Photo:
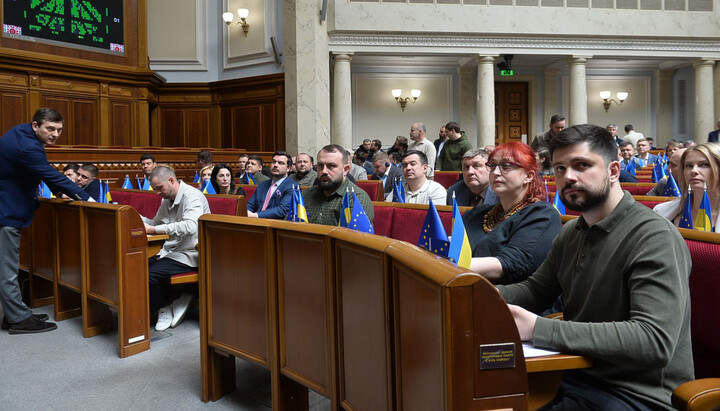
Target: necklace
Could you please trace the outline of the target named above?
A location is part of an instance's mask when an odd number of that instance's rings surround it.
[[[521,209],[530,204],[530,202],[526,200],[519,203],[506,212],[504,212],[500,203],[496,204],[484,217],[483,222],[483,229],[486,233],[491,231],[499,224],[508,218]]]

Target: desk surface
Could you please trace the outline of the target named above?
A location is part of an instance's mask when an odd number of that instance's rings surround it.
[[[592,358],[587,356],[581,356],[569,354],[556,354],[554,355],[530,358],[526,359],[526,368],[528,373],[539,372],[553,371],[591,367],[593,364]]]
[[[157,254],[161,249],[165,240],[169,238],[169,234],[153,234],[147,235],[148,245],[147,254],[148,258],[153,256]]]

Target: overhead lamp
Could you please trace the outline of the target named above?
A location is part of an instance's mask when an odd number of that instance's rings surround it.
[[[248,24],[246,20],[249,15],[249,10],[245,8],[239,8],[237,11],[238,16],[241,20],[232,25],[234,18],[234,14],[230,12],[226,12],[222,14],[222,18],[229,27],[231,29],[239,25],[242,27],[245,37],[247,37],[250,25]]]
[[[418,99],[421,94],[421,90],[417,89],[411,89],[411,96],[405,97],[401,97],[402,93],[402,89],[393,89],[391,92],[396,101],[400,104],[403,112],[409,100],[413,103]]]
[[[606,113],[611,105],[611,102],[617,104],[618,106],[622,105],[624,101],[628,98],[629,93],[622,91],[616,93],[617,101],[614,99],[610,99],[611,95],[611,91],[601,91],[600,96],[603,101],[603,105]]]

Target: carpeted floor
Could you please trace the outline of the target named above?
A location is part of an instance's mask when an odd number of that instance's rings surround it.
[[[41,334],[9,335],[6,330],[0,333],[0,409],[7,410],[155,410],[159,409],[188,410],[204,409],[261,410],[271,409],[270,372],[251,363],[236,359],[237,389],[217,402],[203,403],[200,399],[200,353],[198,312],[196,307],[190,311],[185,321],[176,328],[161,332],[152,331],[151,350],[123,359],[117,356],[117,331],[90,338],[82,338],[82,317],[59,322],[57,330]],[[330,410],[330,401],[310,391],[310,410]],[[46,313],[53,319],[52,305],[33,310],[37,313]]]

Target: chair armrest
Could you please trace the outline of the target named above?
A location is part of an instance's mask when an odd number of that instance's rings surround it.
[[[546,315],[545,318],[563,320],[564,318],[563,312],[556,312],[558,313],[554,313]]]
[[[687,382],[681,385],[672,393],[672,404],[675,409],[680,410],[696,411],[715,410],[720,406],[720,378],[707,378]]]

